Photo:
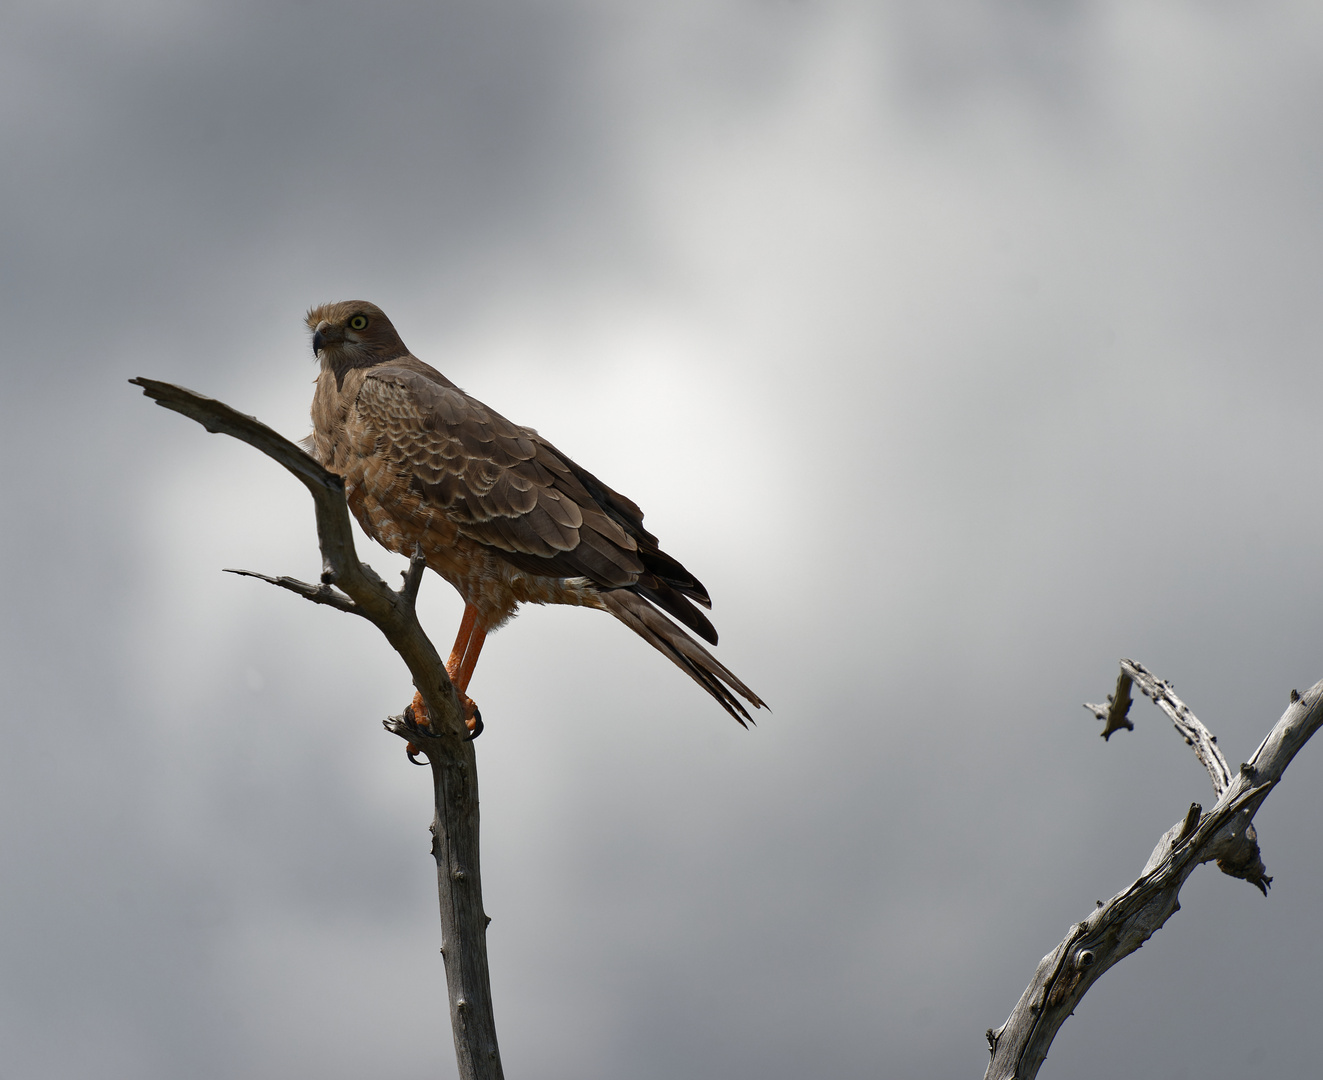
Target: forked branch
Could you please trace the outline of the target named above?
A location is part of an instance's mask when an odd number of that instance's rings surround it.
[[[1133,661],[1122,660],[1118,686],[1106,705],[1087,705],[1105,724],[1104,735],[1133,726],[1128,718],[1132,683],[1164,710],[1210,773],[1217,803],[1206,813],[1197,803],[1160,839],[1138,880],[1072,927],[1064,940],[1040,962],[1034,977],[1004,1025],[987,1033],[992,1057],[984,1080],[1033,1080],[1059,1028],[1103,972],[1140,947],[1179,907],[1178,894],[1188,876],[1202,863],[1215,861],[1223,872],[1249,881],[1266,894],[1271,882],[1260,856],[1252,819],[1297,752],[1323,723],[1323,680],[1301,695],[1292,689],[1287,710],[1248,761],[1233,776],[1213,736],[1166,683]]]
[[[1102,735],[1106,741],[1112,733],[1121,728],[1134,729],[1127,716],[1131,701],[1129,691],[1132,684],[1138,686],[1142,695],[1151,699],[1172,721],[1178,732],[1191,747],[1210,775],[1216,797],[1220,798],[1230,784],[1231,770],[1217,744],[1217,739],[1175,693],[1170,683],[1155,676],[1140,664],[1131,660],[1121,659],[1116,693],[1109,695],[1108,705],[1085,705],[1098,719],[1106,721]]]
[[[139,377],[131,380],[160,405],[194,419],[209,431],[228,434],[255,447],[297,476],[313,496],[323,568],[319,585],[242,570],[232,572],[266,581],[316,602],[361,616],[374,623],[405,662],[433,720],[430,727],[418,727],[407,715],[387,718],[385,727],[427,754],[432,772],[436,811],[432,830],[437,869],[450,1018],[461,1080],[501,1080],[502,1072],[494,1025],[485,940],[487,920],[482,906],[479,849],[479,823],[476,760],[459,705],[441,658],[417,619],[415,602],[426,562],[416,552],[399,592],[392,589],[356,555],[343,481],[290,441],[262,423],[221,402],[169,383]]]

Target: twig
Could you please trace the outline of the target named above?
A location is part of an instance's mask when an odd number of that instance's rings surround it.
[[[1224,873],[1248,880],[1266,894],[1270,882],[1260,857],[1252,819],[1297,752],[1323,723],[1323,684],[1321,680],[1302,696],[1293,690],[1289,707],[1248,762],[1232,777],[1227,769],[1224,788],[1211,812],[1202,813],[1197,803],[1159,841],[1139,879],[1072,928],[1060,945],[1040,962],[1034,976],[1006,1023],[987,1032],[992,1058],[984,1080],[1034,1080],[1059,1027],[1102,973],[1135,950],[1179,909],[1179,889],[1198,865],[1215,860]],[[1193,731],[1199,738],[1192,741],[1218,787],[1218,773],[1209,762],[1226,764],[1213,738],[1169,688],[1134,662],[1122,661],[1124,674],[1148,689],[1182,732]]]
[[[1174,692],[1170,683],[1155,676],[1137,662],[1123,659],[1120,663],[1123,672],[1130,675],[1143,694],[1151,699],[1170,718],[1178,732],[1192,748],[1209,773],[1216,797],[1220,798],[1230,786],[1231,770],[1217,743],[1217,739]]]
[[[426,561],[416,550],[400,591],[391,590],[372,569],[357,559],[342,479],[271,428],[225,404],[170,383],[137,377],[131,381],[159,404],[191,418],[210,431],[231,435],[269,455],[301,480],[313,496],[323,568],[320,585],[240,570],[232,572],[266,581],[318,603],[356,614],[374,623],[405,662],[433,720],[425,729],[396,716],[385,720],[385,727],[426,752],[432,770],[436,810],[433,831],[451,1023],[461,1080],[500,1080],[503,1076],[494,1026],[485,938],[487,920],[482,907],[479,850],[479,812],[476,758],[454,690],[440,656],[418,622],[414,605]]]
[[[232,568],[225,568],[223,572],[259,579],[297,594],[315,603],[322,604],[347,612],[360,615],[364,614],[351,599],[328,584],[312,585],[288,576],[273,577],[259,572]]]
[[[1123,663],[1114,693],[1107,696],[1107,704],[1085,704],[1085,708],[1093,712],[1097,719],[1105,721],[1104,729],[1101,734],[1105,741],[1109,741],[1111,734],[1118,730],[1133,730],[1133,724],[1127,716],[1132,700],[1130,693],[1132,678],[1126,671]]]
[[[417,544],[411,557],[409,568],[402,574],[403,584],[400,593],[412,607],[416,607],[416,601],[423,576],[427,566],[426,559],[421,544]]]

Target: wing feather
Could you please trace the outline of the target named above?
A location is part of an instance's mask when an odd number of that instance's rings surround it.
[[[468,537],[483,544],[523,571],[548,577],[585,577],[605,590],[634,589],[710,641],[716,639],[710,624],[689,602],[711,606],[705,589],[680,563],[661,551],[656,537],[644,527],[642,510],[527,428],[520,427],[465,394],[438,373],[408,357],[408,364],[387,363],[369,371],[353,406],[377,441],[378,454],[409,474],[409,486],[432,512],[443,512]]]

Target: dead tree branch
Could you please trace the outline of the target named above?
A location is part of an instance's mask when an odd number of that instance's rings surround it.
[[[356,555],[343,481],[273,429],[223,403],[169,383],[138,377],[131,381],[162,406],[192,418],[210,431],[227,434],[250,444],[285,467],[303,482],[313,497],[323,568],[319,585],[242,570],[232,572],[261,579],[319,603],[364,617],[376,625],[406,664],[433,720],[430,727],[418,727],[409,715],[387,718],[384,727],[426,753],[432,771],[436,812],[432,830],[438,877],[443,946],[453,1036],[461,1080],[499,1080],[503,1077],[494,1025],[485,937],[487,919],[482,906],[479,849],[479,812],[476,756],[442,659],[417,620],[415,602],[426,561],[416,552],[399,592],[393,590]]]
[[[1072,927],[1064,940],[1040,962],[1033,979],[1003,1026],[987,1032],[992,1057],[984,1080],[1034,1080],[1060,1027],[1102,973],[1138,948],[1179,909],[1179,889],[1200,864],[1214,860],[1224,873],[1247,880],[1266,894],[1271,882],[1261,858],[1252,819],[1297,752],[1323,723],[1323,680],[1301,695],[1292,689],[1288,709],[1249,759],[1233,777],[1214,737],[1164,682],[1133,661],[1121,660],[1121,677],[1108,705],[1087,705],[1105,724],[1104,735],[1133,726],[1127,717],[1132,683],[1165,711],[1210,773],[1217,804],[1206,814],[1197,803],[1160,839],[1138,880]]]
[[[1106,741],[1114,731],[1123,728],[1134,730],[1127,716],[1131,701],[1129,691],[1132,684],[1139,686],[1142,695],[1149,698],[1167,714],[1180,734],[1210,774],[1216,797],[1220,798],[1230,784],[1231,770],[1217,744],[1217,739],[1194,715],[1175,693],[1170,683],[1155,676],[1137,662],[1122,658],[1116,692],[1110,696],[1108,706],[1085,704],[1098,719],[1106,721],[1102,735]]]

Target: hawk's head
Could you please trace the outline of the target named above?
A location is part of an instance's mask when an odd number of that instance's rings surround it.
[[[311,308],[307,314],[306,324],[313,333],[312,346],[314,353],[324,365],[342,373],[355,367],[368,367],[403,356],[409,352],[387,317],[376,305],[363,301],[343,301]]]

